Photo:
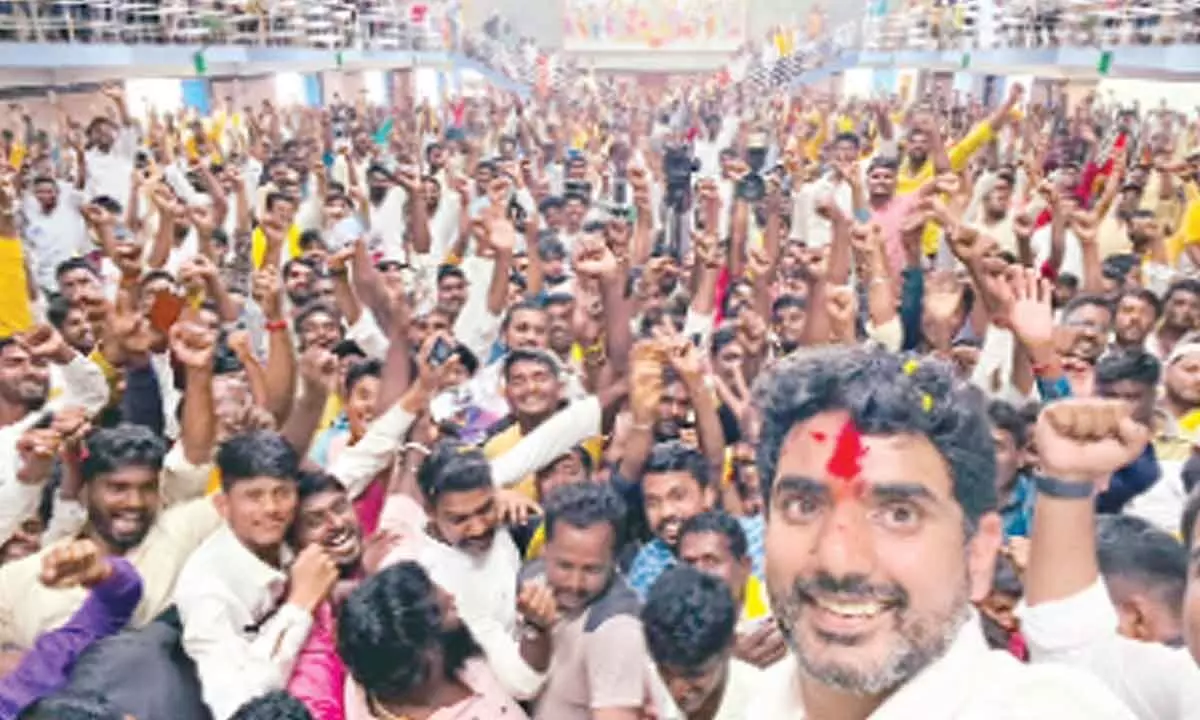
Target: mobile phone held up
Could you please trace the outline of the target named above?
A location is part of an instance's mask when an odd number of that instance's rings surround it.
[[[429,353],[428,358],[429,364],[435,367],[439,367],[447,362],[454,354],[454,346],[443,338],[439,337],[435,341]]]
[[[163,290],[154,295],[148,314],[152,327],[163,333],[167,333],[178,319],[182,313],[185,303],[185,298],[168,290]]]

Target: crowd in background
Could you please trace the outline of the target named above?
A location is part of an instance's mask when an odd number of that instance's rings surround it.
[[[855,100],[809,90],[765,95],[737,85],[687,79],[660,93],[617,80],[574,85],[529,101],[504,95],[371,107],[365,95],[310,109],[222,98],[208,118],[186,111],[132,117],[121,88],[105,88],[109,112],[39,127],[17,107],[0,154],[0,394],[0,718],[197,718],[588,718],[1189,717],[1200,649],[1193,573],[1200,382],[1200,119],[1165,110],[1118,108],[1091,96],[1071,106],[1030,104],[1019,84],[993,107],[961,95]]]

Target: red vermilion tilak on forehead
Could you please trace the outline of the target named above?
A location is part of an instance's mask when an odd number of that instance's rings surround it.
[[[835,441],[835,448],[827,462],[826,469],[833,480],[833,490],[836,501],[860,497],[864,494],[866,486],[861,476],[862,469],[861,458],[867,453],[867,448],[863,446],[861,434],[853,420],[847,420],[842,426]],[[819,432],[812,432],[812,438],[819,443],[826,441],[826,434]]]

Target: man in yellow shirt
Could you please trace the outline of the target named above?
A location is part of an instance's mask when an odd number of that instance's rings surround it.
[[[278,267],[287,260],[301,255],[300,244],[300,228],[294,223],[299,204],[294,196],[281,192],[272,192],[267,195],[265,206],[265,216],[261,224],[252,233],[252,258],[255,269],[260,269],[266,265]],[[278,228],[288,228],[282,233],[278,232]]]
[[[18,235],[16,221],[16,191],[10,175],[0,176],[0,339],[30,329],[33,323],[29,297],[29,286],[26,263],[22,243]]]
[[[905,151],[897,177],[896,196],[904,196],[918,191],[937,175],[949,172],[963,172],[972,156],[994,138],[996,134],[1011,118],[1024,94],[1023,85],[1013,84],[1006,101],[988,118],[974,127],[958,142],[949,147],[944,140],[937,122],[932,116],[922,113],[908,132]],[[922,238],[923,249],[926,254],[936,253],[940,235],[937,226],[931,223],[927,225]]]

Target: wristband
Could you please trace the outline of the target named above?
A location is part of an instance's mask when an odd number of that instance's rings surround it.
[[[269,332],[279,332],[287,330],[287,322],[281,319],[279,320],[268,321],[265,325],[265,329]]]
[[[871,218],[871,213],[864,208],[854,209],[854,218],[861,224],[865,224],[869,222]]]
[[[1041,378],[1047,374],[1055,367],[1051,364],[1045,364],[1031,363],[1031,370],[1035,377]]]
[[[1036,475],[1035,482],[1037,492],[1053,498],[1062,499],[1091,499],[1095,491],[1095,484],[1090,482],[1064,481],[1042,475]]]

